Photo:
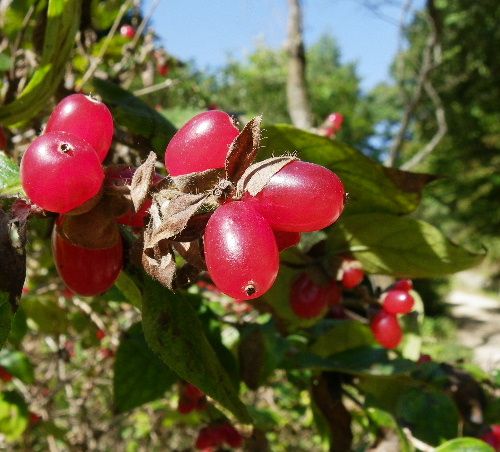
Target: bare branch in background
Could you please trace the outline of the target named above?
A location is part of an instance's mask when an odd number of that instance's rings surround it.
[[[392,144],[386,164],[388,166],[395,166],[399,158],[405,140],[405,136],[412,120],[416,109],[422,100],[424,93],[428,95],[436,109],[436,117],[438,124],[438,130],[429,143],[421,150],[408,162],[402,167],[406,168],[413,167],[432,152],[437,146],[447,131],[446,119],[444,109],[438,94],[434,88],[430,79],[431,73],[441,62],[441,53],[439,21],[437,15],[437,11],[434,4],[434,0],[428,0],[426,7],[427,13],[426,17],[429,25],[430,30],[422,56],[422,60],[415,90],[412,96],[406,106],[400,126]]]
[[[287,96],[288,110],[293,124],[297,127],[307,129],[312,129],[312,114],[307,89],[307,85],[305,75],[306,60],[303,37],[302,22],[302,12],[300,0],[289,0],[289,13],[288,36],[287,48],[288,54]]]

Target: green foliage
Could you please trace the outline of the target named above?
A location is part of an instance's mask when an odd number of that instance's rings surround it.
[[[114,408],[116,413],[121,413],[130,410],[148,402],[161,398],[170,387],[177,381],[177,377],[150,349],[146,343],[140,324],[136,324],[123,333],[116,355],[114,366],[113,388]]]
[[[13,314],[11,305],[9,301],[9,294],[0,291],[0,347],[2,347],[6,340],[10,332]]]
[[[4,349],[0,351],[0,366],[8,370],[10,374],[16,377],[25,383],[30,384],[34,383],[34,370],[32,365],[28,358],[24,353],[16,351],[9,351]]]
[[[22,190],[19,178],[19,169],[17,165],[9,158],[2,152],[0,152],[0,196],[22,192]]]
[[[177,294],[170,292],[158,283],[149,279],[145,279],[143,299],[143,326],[146,339],[149,345],[171,369],[181,377],[198,387],[230,411],[243,422],[249,422],[250,418],[245,407],[239,399],[237,391],[234,384],[220,362],[204,333],[201,324],[189,299]]]
[[[446,442],[436,448],[436,452],[492,452],[493,448],[489,445],[482,441],[475,438],[469,438],[465,437],[463,438],[457,438]]]
[[[8,440],[15,440],[19,438],[28,426],[28,411],[25,401],[19,393],[14,391],[0,392],[0,431]]]

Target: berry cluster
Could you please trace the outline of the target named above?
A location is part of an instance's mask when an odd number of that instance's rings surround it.
[[[187,414],[193,411],[200,411],[206,409],[206,397],[204,393],[199,389],[195,386],[190,383],[184,382],[179,385],[179,400],[178,404],[177,411],[182,414]]]
[[[397,317],[398,314],[408,314],[413,308],[414,304],[414,300],[410,292],[413,288],[412,280],[399,280],[382,297],[382,309],[372,318],[370,326],[375,338],[378,343],[384,347],[391,349],[397,347],[402,339],[403,333]]]
[[[334,137],[341,129],[344,121],[344,117],[341,113],[337,112],[332,112],[327,118],[325,122],[325,126],[324,135],[330,138]]]
[[[233,448],[241,447],[244,443],[244,439],[237,429],[228,422],[210,425],[201,429],[196,440],[195,447],[206,452],[210,452],[215,450],[224,444]]]
[[[300,161],[291,161],[273,175],[262,190],[254,196],[245,192],[241,198],[226,200],[215,211],[208,222],[204,235],[204,247],[206,264],[211,278],[219,290],[235,299],[246,300],[260,297],[273,285],[279,269],[279,251],[297,243],[301,232],[323,229],[337,220],[343,210],[345,194],[343,184],[333,172],[321,166]],[[222,111],[210,110],[194,117],[177,132],[166,149],[165,165],[171,175],[176,176],[224,167],[229,148],[239,132],[228,115]]]
[[[68,218],[78,222],[78,215],[84,214],[93,208],[99,201],[105,176],[102,164],[109,150],[113,137],[114,129],[112,116],[106,105],[82,94],[74,94],[63,99],[56,107],[50,116],[43,135],[34,140],[24,154],[21,163],[21,181],[25,192],[32,202],[45,210],[60,214],[55,226],[52,238],[52,248],[57,270],[65,283],[72,291],[81,295],[96,295],[109,289],[116,279],[122,267],[123,253],[123,246],[120,238],[105,248],[89,248],[80,246],[72,242],[62,234],[60,228]]]

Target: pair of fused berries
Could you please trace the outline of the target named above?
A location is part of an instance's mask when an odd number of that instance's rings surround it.
[[[300,161],[292,161],[273,175],[265,187],[255,197],[246,192],[240,200],[231,200],[218,207],[207,224],[204,236],[205,259],[210,276],[220,291],[236,299],[250,299],[260,297],[274,284],[279,268],[279,251],[298,242],[301,233],[323,229],[337,220],[343,210],[345,193],[341,180],[331,171],[321,166]],[[229,115],[221,111],[211,110],[195,116],[177,132],[166,149],[165,164],[169,173],[174,176],[220,168],[224,168],[226,157],[231,144],[239,134]]]
[[[195,447],[200,450],[211,451],[225,444],[226,445],[233,448],[237,448],[242,446],[244,442],[244,438],[243,437],[234,426],[227,422],[211,425],[205,427],[200,430],[196,440]]]
[[[339,304],[342,297],[342,288],[351,289],[360,284],[364,278],[364,272],[360,262],[351,258],[346,258],[342,261],[338,275],[338,281],[334,280],[325,285],[319,284],[314,281],[308,273],[301,273],[293,283],[291,287],[290,298],[290,305],[293,311],[298,317],[305,318],[311,318],[318,317],[325,314],[328,308]]]
[[[395,283],[391,289],[386,292],[382,299],[382,308],[373,318],[370,325],[375,338],[378,343],[384,347],[391,349],[397,347],[401,341],[403,336],[403,332],[397,317],[398,314],[404,314],[408,313],[413,309],[414,303],[414,299],[410,293],[413,288],[412,280],[400,280]]]
[[[182,382],[179,387],[179,399],[178,404],[177,411],[182,414],[187,414],[193,411],[200,411],[206,409],[206,397],[204,393],[199,389],[195,386],[190,383],[186,383]]]
[[[105,176],[101,162],[105,159],[112,141],[114,130],[112,115],[106,105],[82,94],[74,94],[63,99],[56,107],[50,116],[43,135],[37,138],[28,148],[22,157],[20,174],[23,189],[32,202],[46,210],[61,214],[57,224],[63,224],[66,216],[85,212],[94,205],[99,196]],[[121,240],[109,248],[95,249],[85,248],[74,244],[61,235],[56,225],[52,238],[52,247],[57,269],[64,282],[72,291],[81,295],[96,295],[109,289],[116,279],[122,267],[123,247]]]

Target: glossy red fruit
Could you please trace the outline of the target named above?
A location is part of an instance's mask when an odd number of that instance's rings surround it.
[[[405,291],[409,291],[413,289],[413,284],[412,280],[408,279],[403,279],[405,280],[399,280],[394,283],[393,288],[394,289]]]
[[[385,348],[392,349],[398,346],[401,341],[403,334],[401,327],[396,316],[381,309],[371,321],[371,329],[377,342]]]
[[[219,432],[222,437],[224,442],[229,446],[233,448],[237,448],[242,446],[244,442],[244,438],[236,428],[231,424],[226,422],[215,427]]]
[[[195,116],[190,120],[176,133],[167,146],[165,156],[165,165],[170,175],[175,176],[212,169],[224,167],[225,159],[231,143],[238,136],[239,131],[235,126],[231,118],[227,113],[217,110],[203,112]]]
[[[300,242],[301,236],[300,232],[295,232],[281,231],[273,230],[278,248],[280,252],[288,248],[292,247],[296,245]]]
[[[100,329],[96,331],[96,338],[100,341],[102,341],[106,336],[106,332]]]
[[[327,301],[330,306],[336,305],[340,303],[342,298],[342,288],[340,284],[336,281],[331,281],[327,287],[326,286],[327,294]]]
[[[97,155],[91,146],[85,141],[69,133],[63,132],[50,132],[37,138],[28,148],[24,154],[21,162],[20,175],[23,188],[31,201],[46,210],[59,213],[66,213],[78,207],[98,194],[104,179],[104,173]]]
[[[157,70],[160,76],[166,77],[168,75],[169,71],[170,70],[168,65],[166,64],[158,64],[157,66]]]
[[[3,128],[0,127],[0,150],[5,150],[7,146],[7,139],[4,131]]]
[[[244,201],[250,203],[261,212],[273,229],[285,231],[305,232],[323,229],[336,221],[339,217],[344,207],[345,192],[342,182],[335,173],[319,165],[300,161],[293,161],[284,167],[272,177],[263,190],[254,197],[247,195]]]
[[[30,411],[29,414],[29,422],[31,426],[35,426],[41,422],[42,421],[42,417],[36,413]]]
[[[328,296],[328,291],[327,287],[320,286],[311,279],[307,273],[303,273],[292,283],[290,298],[290,304],[293,311],[298,317],[305,318],[312,318],[317,317],[325,313],[328,303],[327,294]]]
[[[183,386],[182,391],[185,396],[191,399],[196,400],[200,398],[202,398],[206,395],[201,390],[192,384],[188,383]]]
[[[401,290],[389,290],[385,295],[383,299],[383,309],[387,312],[394,314],[405,314],[409,312],[413,309],[414,304],[414,300],[412,296],[407,291]]]
[[[279,253],[272,229],[263,217],[249,205],[240,201],[226,203],[219,207],[210,218],[207,224],[204,236],[204,243],[205,257],[208,271],[214,283],[220,291],[236,299],[245,300],[256,298],[261,296],[270,289],[276,278],[279,267]]]
[[[495,451],[495,452],[499,452],[500,450],[500,425],[498,424],[496,425],[491,425],[488,431],[481,435],[480,439],[481,439],[491,446],[492,446]]]
[[[187,414],[197,409],[198,400],[180,396],[178,404],[177,409],[177,411],[181,414]]]
[[[342,126],[344,121],[344,117],[341,113],[337,112],[332,112],[328,117],[328,121],[334,129],[335,131],[339,131],[340,130]]]
[[[133,26],[128,24],[125,24],[120,27],[120,34],[124,37],[131,39],[134,38],[135,34],[136,34],[136,30]]]
[[[359,285],[363,281],[364,277],[364,272],[361,264],[359,261],[352,259],[345,259],[342,264],[342,285],[347,289],[351,289]]]
[[[100,355],[102,359],[107,359],[111,358],[115,356],[115,354],[113,350],[109,348],[104,348],[100,350]]]
[[[214,447],[218,447],[221,444],[222,440],[218,431],[211,426],[208,426],[203,428],[199,431],[195,446],[198,449],[205,449]]]
[[[71,290],[77,294],[85,296],[93,296],[106,292],[115,282],[122,268],[123,262],[123,247],[121,239],[117,244],[112,247],[103,249],[90,249],[81,247],[71,243],[59,234],[55,227],[52,236],[52,249],[57,271],[64,282]]]
[[[3,382],[8,382],[12,381],[13,377],[11,373],[6,369],[2,366],[0,366],[0,380],[5,381]]]
[[[56,107],[50,116],[44,133],[58,131],[69,132],[89,143],[98,155],[101,162],[105,159],[111,145],[114,132],[114,128],[112,114],[105,104],[89,96],[81,94],[74,94],[64,98]]]

